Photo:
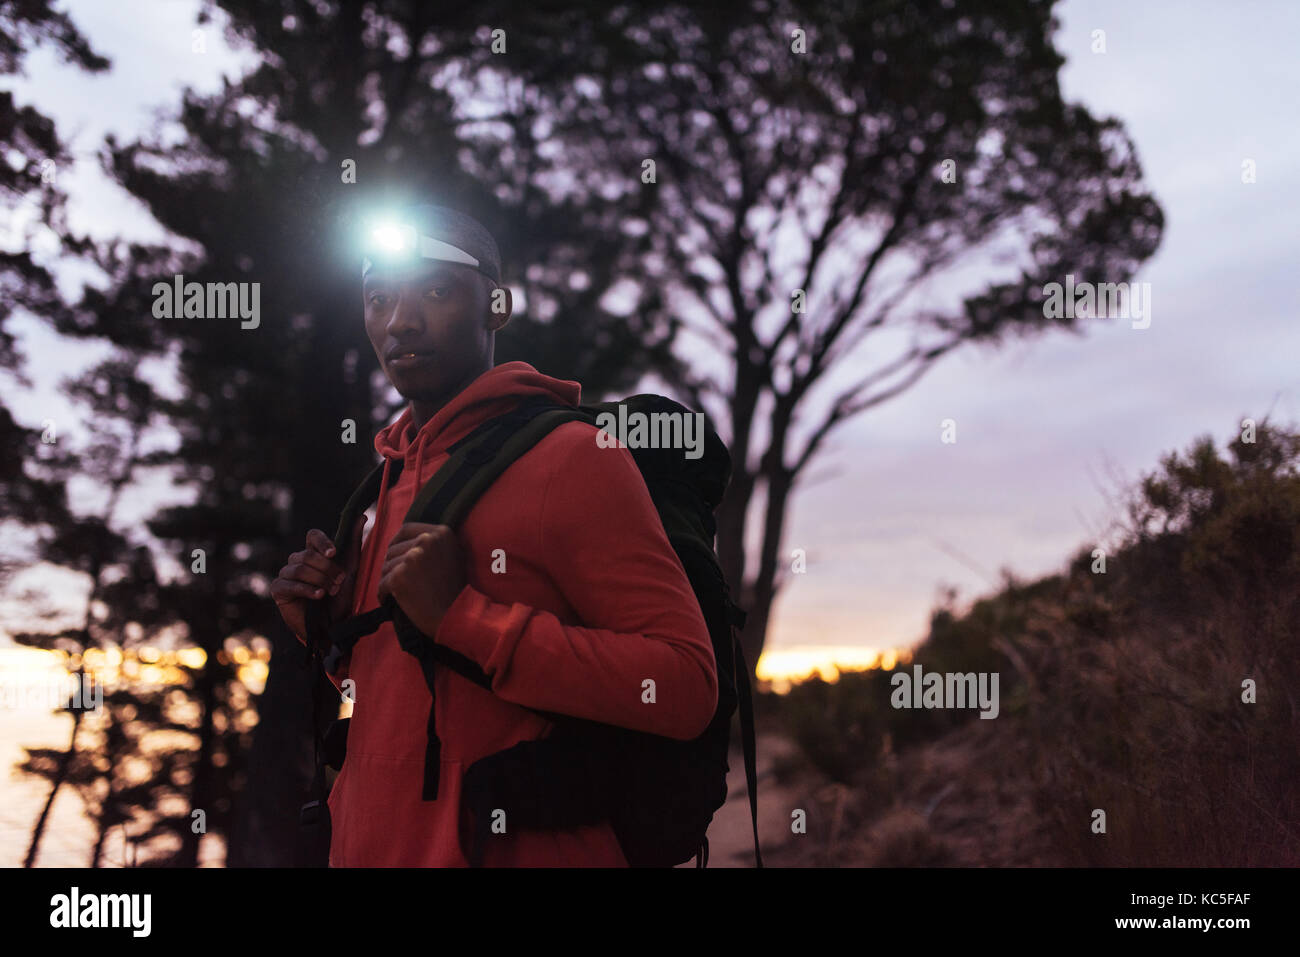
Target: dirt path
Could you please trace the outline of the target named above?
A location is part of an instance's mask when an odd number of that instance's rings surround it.
[[[773,732],[760,732],[757,736],[758,812],[760,844],[765,864],[777,864],[787,856],[782,851],[796,836],[791,833],[792,810],[808,805],[799,787],[779,782],[773,770],[777,762],[795,754],[796,746],[786,736]],[[708,832],[710,850],[709,867],[754,867],[753,833],[742,751],[735,747],[729,760],[728,800],[716,814]]]

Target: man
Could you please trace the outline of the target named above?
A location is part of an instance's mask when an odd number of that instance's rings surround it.
[[[562,424],[505,471],[485,492],[458,529],[402,521],[416,493],[448,457],[447,448],[481,423],[535,397],[577,406],[580,384],[548,377],[522,361],[493,366],[494,336],[510,319],[512,296],[500,283],[499,252],[491,235],[473,218],[445,207],[421,206],[406,211],[402,233],[379,237],[412,253],[393,262],[367,260],[363,281],[365,327],[384,373],[410,405],[374,441],[386,464],[373,529],[361,542],[365,517],[358,521],[349,556],[339,556],[327,534],[314,528],[271,586],[286,625],[305,643],[305,602],[327,597],[335,620],[373,609],[390,595],[421,633],[474,661],[492,679],[490,691],[443,667],[435,672],[435,718],[442,749],[437,800],[422,801],[430,693],[416,658],[400,648],[391,622],[358,643],[334,681],[353,680],[354,704],[345,761],[328,800],[333,824],[330,866],[467,866],[457,831],[463,771],[484,756],[545,736],[553,725],[530,707],[685,740],[700,736],[714,715],[719,691],[712,644],[694,595],[629,451],[597,445],[598,429],[582,421]],[[512,831],[505,808],[505,834],[493,834],[484,850],[485,866],[627,866],[611,826],[602,823],[562,832]],[[655,703],[643,701],[643,681],[655,680]]]

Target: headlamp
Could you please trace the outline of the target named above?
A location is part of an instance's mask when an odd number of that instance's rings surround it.
[[[480,270],[480,261],[459,247],[419,232],[414,224],[386,221],[371,225],[366,242],[367,255],[363,262],[362,273],[363,277],[379,262],[398,263],[419,259],[460,263]]]
[[[417,237],[416,229],[411,225],[392,223],[382,223],[372,228],[371,237],[373,245],[379,249],[394,254],[401,254],[408,253],[414,249]]]

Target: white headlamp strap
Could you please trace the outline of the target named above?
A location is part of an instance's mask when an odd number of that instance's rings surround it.
[[[477,269],[480,264],[479,260],[458,247],[426,235],[420,234],[418,238],[418,254],[419,258],[437,261],[442,261],[466,264]],[[368,274],[374,264],[369,258],[365,258],[363,262],[362,275]]]

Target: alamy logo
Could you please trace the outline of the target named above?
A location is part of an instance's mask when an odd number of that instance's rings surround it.
[[[619,403],[617,416],[611,412],[601,412],[596,416],[597,445],[602,448],[614,448],[685,449],[685,459],[699,459],[703,454],[706,428],[703,413],[663,412],[629,412],[626,405]]]
[[[68,894],[56,894],[51,899],[50,926],[57,928],[132,928],[134,937],[148,937],[151,930],[151,895],[147,893],[124,894],[93,894],[81,895],[78,887],[73,886]]]
[[[1067,274],[1065,284],[1053,282],[1044,286],[1043,316],[1048,319],[1105,317],[1132,320],[1132,329],[1147,329],[1151,323],[1151,296],[1150,283],[1106,283],[1096,284],[1089,282],[1075,283],[1073,274]]]
[[[90,674],[66,674],[60,675],[50,675],[40,681],[19,683],[6,678],[0,673],[0,709],[9,710],[31,709],[44,711],[61,710],[90,712],[101,710],[103,701],[103,686]]]
[[[154,284],[151,290],[154,296],[153,315],[157,318],[241,318],[241,329],[257,329],[260,323],[260,282],[201,283],[184,281],[182,274],[176,274],[171,283],[161,281]]]
[[[913,675],[901,670],[891,677],[891,684],[895,689],[891,695],[891,705],[895,708],[955,709],[981,707],[980,719],[997,718],[999,711],[999,673],[924,673],[920,664],[913,666]]]

